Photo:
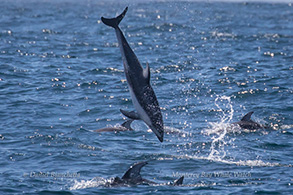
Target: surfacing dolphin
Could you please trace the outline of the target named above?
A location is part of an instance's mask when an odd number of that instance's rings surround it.
[[[130,167],[122,177],[123,178],[115,177],[111,182],[106,185],[110,187],[119,186],[128,186],[144,184],[151,185],[165,185],[163,184],[159,184],[149,180],[142,178],[140,172],[142,167],[149,163],[146,162],[140,162],[130,166]],[[168,183],[167,185],[171,185],[175,186],[182,185],[184,177],[185,176],[183,176],[176,180],[172,183]]]
[[[240,121],[232,123],[232,125],[239,125],[241,128],[251,130],[263,129],[266,128],[266,127],[252,120],[251,119],[251,115],[255,112],[250,112],[246,114]]]
[[[113,132],[128,131],[133,131],[132,127],[131,129],[131,124],[133,121],[133,119],[129,119],[122,124],[120,125],[122,126],[107,127],[95,130],[93,131],[96,132],[111,132],[115,131]]]
[[[115,18],[108,19],[103,17],[101,19],[103,23],[114,28],[116,33],[123,61],[124,69],[133,104],[139,116],[139,118],[143,120],[156,135],[161,142],[163,142],[164,131],[164,127],[163,120],[160,108],[155,94],[150,84],[150,68],[148,64],[144,70],[135,54],[130,47],[118,25],[126,14],[128,7],[126,7],[124,11],[120,15]]]

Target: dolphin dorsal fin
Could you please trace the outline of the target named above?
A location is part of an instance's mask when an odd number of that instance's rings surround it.
[[[175,186],[180,185],[184,184],[183,183],[184,176],[181,176],[179,179],[175,180],[173,185]]]
[[[150,83],[150,68],[148,63],[146,63],[146,67],[147,68],[143,69],[143,75],[147,82],[148,83]]]
[[[248,113],[240,120],[243,121],[250,121],[251,120],[251,116],[254,112],[253,111]]]
[[[131,128],[131,124],[133,121],[133,119],[130,119],[126,121],[120,126],[122,126],[130,130],[134,130]]]
[[[125,116],[131,119],[136,120],[140,120],[141,119],[138,114],[137,112],[133,111],[131,111],[131,112],[120,109],[120,112]]]
[[[147,164],[149,163],[145,162],[140,162],[138,163],[137,163],[131,166],[126,172],[123,176],[122,179],[125,180],[137,179],[141,179],[141,175],[140,174],[141,168]]]

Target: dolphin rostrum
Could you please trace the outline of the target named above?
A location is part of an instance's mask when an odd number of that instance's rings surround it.
[[[146,162],[140,162],[130,166],[130,167],[122,177],[123,178],[116,177],[113,179],[114,180],[107,185],[110,186],[114,186],[133,185],[145,184],[152,185],[158,185],[155,182],[142,178],[140,172],[142,167],[149,163]],[[170,184],[170,183],[167,185],[173,185],[175,186],[182,185],[184,177],[183,175],[182,177],[181,177]]]
[[[120,125],[122,126],[112,127],[107,127],[95,130],[93,131],[96,132],[109,132],[116,131],[114,132],[125,131],[132,131],[133,129],[131,128],[131,124],[133,121],[133,119],[129,119],[122,124]]]
[[[234,125],[239,125],[241,128],[250,130],[254,130],[261,129],[265,128],[265,126],[263,126],[256,122],[252,120],[251,119],[251,115],[255,112],[250,112],[246,114],[240,121],[232,123]]]
[[[124,70],[132,100],[134,106],[139,116],[149,127],[156,135],[161,142],[163,142],[164,131],[164,127],[163,120],[160,108],[155,94],[150,84],[150,68],[148,64],[146,64],[146,68],[143,69],[137,57],[130,47],[118,25],[124,17],[127,11],[128,7],[127,6],[123,12],[115,18],[108,19],[108,18],[101,17],[102,22],[107,25],[113,27],[115,30],[119,45],[124,67]]]

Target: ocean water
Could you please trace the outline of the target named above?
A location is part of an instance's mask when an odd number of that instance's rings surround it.
[[[1,1],[0,13],[0,121],[0,194],[54,194],[113,194],[139,193],[146,194],[179,194],[230,194],[291,194],[293,190],[293,121],[293,8],[291,3],[250,3],[159,1],[118,1],[35,1]],[[100,16],[113,17],[121,13],[126,6],[130,7],[120,26],[129,43],[143,66],[148,62],[151,68],[151,83],[159,101],[166,129],[173,132],[165,134],[162,144],[142,121],[134,121],[132,126],[136,131],[96,133],[92,130],[119,125],[126,120],[118,109],[133,110],[132,104],[123,68],[120,52],[114,30],[101,23]],[[105,183],[115,176],[121,177],[132,164],[141,161],[149,162],[141,171],[142,177],[160,184],[116,187],[106,187]],[[230,128],[230,123],[238,121],[249,111],[254,111],[252,119],[270,128],[253,132]],[[186,176],[182,186],[165,185],[182,176]]]

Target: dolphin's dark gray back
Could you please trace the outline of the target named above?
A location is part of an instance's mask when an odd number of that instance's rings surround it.
[[[101,17],[102,22],[106,25],[114,28],[116,32],[116,34],[120,47],[120,49],[122,56],[124,67],[125,70],[129,69],[129,72],[133,72],[140,73],[140,75],[130,75],[125,72],[126,78],[127,76],[128,84],[131,86],[136,84],[140,82],[145,82],[149,79],[144,79],[143,74],[143,69],[137,57],[133,51],[130,47],[121,30],[118,25],[121,22],[125,15],[128,9],[128,7],[126,7],[122,13],[118,16],[114,18],[107,18]],[[131,66],[127,66],[126,64],[131,64]]]
[[[246,129],[253,130],[262,129],[265,127],[261,125],[251,119],[251,115],[255,112],[252,111],[252,112],[247,113],[240,121],[232,123],[232,124],[236,124],[240,126],[241,128]]]

